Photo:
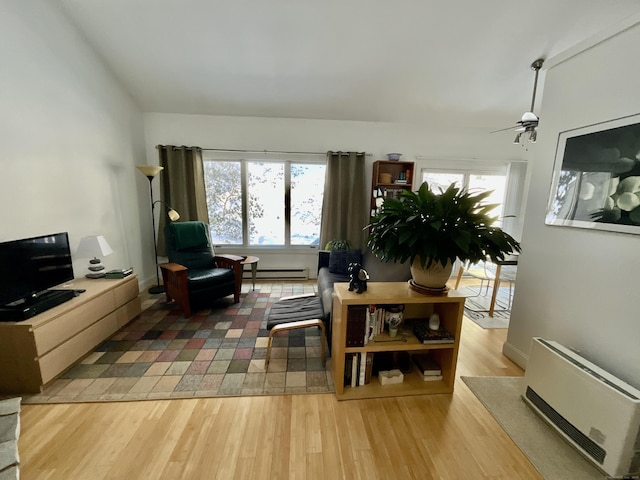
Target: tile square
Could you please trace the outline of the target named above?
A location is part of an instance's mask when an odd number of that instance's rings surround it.
[[[250,363],[250,359],[235,359],[231,360],[229,366],[227,370],[227,374],[243,373],[247,373]]]
[[[154,362],[145,373],[144,376],[160,376],[164,375],[170,366],[172,362]]]
[[[201,349],[203,350],[199,350],[197,355],[195,359],[193,360],[198,361],[204,361],[209,360],[209,361],[213,360],[214,357],[217,351],[216,349]]]
[[[185,348],[188,349],[201,349],[207,340],[203,338],[193,338],[188,340],[186,345]]]
[[[143,351],[138,351],[132,350],[134,351],[125,351],[116,361],[116,363],[132,363],[136,362],[138,358],[142,355]]]
[[[215,360],[211,362],[208,371],[207,369],[207,374],[224,374],[226,373],[230,363],[230,360]]]
[[[171,340],[175,339],[180,331],[178,330],[167,330],[163,332],[162,332],[158,339],[167,340]]]
[[[241,329],[230,329],[227,331],[227,335],[226,333],[225,338],[238,338],[242,336],[243,330]]]
[[[251,359],[253,352],[253,348],[238,348],[234,351],[233,358],[234,359]]]
[[[187,370],[185,375],[203,375],[207,372],[210,365],[212,361],[193,361]]]
[[[170,376],[177,375],[184,375],[190,366],[192,362],[188,361],[175,361],[177,362],[172,362],[171,366],[166,370],[166,375]]]
[[[235,349],[226,349],[220,348],[217,352],[214,358],[214,360],[230,360],[232,359],[235,352]]]
[[[185,350],[187,349],[180,351],[178,355],[175,360],[178,361],[193,361],[196,357],[198,353],[199,350]]]
[[[160,353],[157,359],[158,362],[173,362],[180,353],[180,351],[178,350],[165,350]]]

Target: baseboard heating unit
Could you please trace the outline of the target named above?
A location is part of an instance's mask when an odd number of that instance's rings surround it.
[[[257,272],[256,278],[261,279],[288,280],[292,280],[296,279],[303,280],[307,280],[309,277],[307,268],[300,268],[296,269],[258,269]],[[244,272],[244,278],[251,278],[251,273],[249,269]]]
[[[530,353],[524,378],[524,384],[522,396],[526,403],[586,458],[607,475],[617,477],[640,474],[640,391],[558,343],[535,337],[532,341]]]

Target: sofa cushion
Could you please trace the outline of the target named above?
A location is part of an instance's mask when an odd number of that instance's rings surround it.
[[[317,287],[321,297],[325,314],[331,313],[332,305],[333,284],[337,282],[349,282],[349,276],[333,273],[331,273],[328,267],[321,267],[318,273],[317,282]]]
[[[334,274],[347,275],[347,268],[350,263],[362,263],[362,255],[360,249],[340,250],[332,249],[330,253],[329,264],[329,271]]]

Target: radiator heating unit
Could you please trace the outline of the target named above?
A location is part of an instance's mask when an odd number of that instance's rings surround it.
[[[536,337],[532,340],[530,353],[524,377],[523,398],[528,405],[587,459],[609,476],[618,477],[640,474],[640,391],[597,366],[559,343]]]

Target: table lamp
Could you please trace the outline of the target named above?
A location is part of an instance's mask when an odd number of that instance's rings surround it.
[[[104,267],[98,257],[102,257],[113,253],[113,251],[106,240],[102,235],[89,235],[91,236],[86,236],[81,239],[77,250],[78,257],[83,258],[91,258],[88,268],[89,272],[85,276],[92,279],[101,278],[105,276]]]

